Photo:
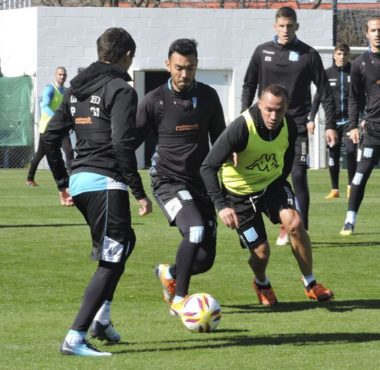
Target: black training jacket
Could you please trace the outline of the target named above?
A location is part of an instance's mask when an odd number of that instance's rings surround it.
[[[348,120],[348,99],[350,84],[350,78],[351,64],[347,63],[345,67],[337,67],[335,63],[329,68],[325,70],[328,77],[330,86],[333,93],[335,103],[336,113],[336,121],[343,121]],[[315,116],[318,111],[321,100],[320,96],[317,91],[313,99],[312,108],[309,117],[310,121],[314,121]]]
[[[244,80],[241,99],[242,105],[241,112],[251,106],[257,90],[259,96],[264,88],[271,84],[278,84],[284,87],[288,92],[290,99],[290,103],[288,112],[294,119],[297,124],[299,133],[307,133],[307,127],[306,129],[307,117],[311,108],[311,97],[310,86],[312,81],[315,84],[320,94],[326,114],[326,128],[336,129],[335,116],[335,106],[334,101],[325,71],[320,56],[316,50],[296,38],[291,43],[284,45],[279,44],[276,40],[259,45],[255,50],[248,66]]]
[[[137,98],[136,92],[128,83],[130,76],[117,65],[95,62],[78,75],[70,82],[71,86],[64,95],[63,102],[50,121],[46,132],[42,136],[43,143],[50,166],[59,189],[68,187],[68,176],[62,158],[60,150],[60,144],[63,136],[71,130],[75,130],[76,140],[75,150],[76,156],[72,163],[72,173],[85,172],[92,172],[108,176],[129,186],[136,199],[145,198],[145,194],[140,176],[137,171],[137,163],[135,155],[135,141]]]
[[[367,121],[366,126],[366,131],[371,135],[378,137],[380,137],[380,54],[377,54],[367,51],[357,58],[353,63],[351,71],[351,84],[349,96],[349,110],[350,128],[352,129],[357,127],[359,119],[359,115],[365,110],[364,119]]]
[[[216,91],[208,85],[194,81],[192,88],[188,91],[178,92],[171,89],[171,79],[167,83],[148,93],[138,107],[137,122],[137,142],[141,143],[150,130],[154,130],[158,140],[153,161],[153,170],[156,175],[182,182],[189,183],[197,187],[204,188],[199,172],[200,166],[209,151],[209,145],[214,143],[225,127],[225,121],[222,107]]]

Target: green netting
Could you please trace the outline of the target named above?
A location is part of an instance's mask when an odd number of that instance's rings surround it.
[[[31,111],[32,80],[30,76],[23,76],[19,77],[0,77],[0,146],[14,147],[17,146],[31,146],[33,142],[33,115]]]
[[[32,106],[31,95],[32,97],[32,80],[30,76],[23,76],[19,77],[0,77],[0,168],[16,168],[25,167],[30,161],[33,155],[33,143],[34,137]]]

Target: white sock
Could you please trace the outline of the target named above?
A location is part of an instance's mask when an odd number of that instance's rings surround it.
[[[174,297],[172,302],[175,303],[176,303],[184,299],[184,298],[183,296],[175,295],[175,297]]]
[[[94,319],[94,320],[99,321],[102,325],[106,325],[109,324],[110,320],[111,301],[105,301],[101,307],[98,311]]]
[[[355,225],[357,216],[357,212],[353,211],[348,211],[346,215],[346,218],[345,223],[349,223],[353,225]]]
[[[268,278],[266,276],[265,279],[262,281],[260,280],[255,277],[255,281],[258,285],[262,286],[266,286],[270,283]]]
[[[78,331],[74,330],[69,330],[69,331],[66,336],[65,339],[66,342],[71,345],[75,345],[81,343],[84,338],[85,338],[87,333],[85,332]]]
[[[312,283],[313,281],[317,281],[316,280],[313,274],[305,276],[302,277],[303,279],[304,286],[306,287]]]

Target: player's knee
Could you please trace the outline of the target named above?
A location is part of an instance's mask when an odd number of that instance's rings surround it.
[[[285,216],[285,217],[282,218],[282,224],[287,232],[291,234],[298,233],[300,228],[304,226],[303,225],[301,217],[299,212],[295,210],[288,210],[288,211]]]

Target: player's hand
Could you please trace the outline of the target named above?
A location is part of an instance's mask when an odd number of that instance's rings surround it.
[[[62,191],[59,191],[60,204],[63,206],[67,207],[71,207],[74,206],[74,203],[72,198],[69,193],[68,189],[66,189]]]
[[[227,207],[219,211],[219,216],[223,223],[228,227],[232,229],[240,228],[239,227],[239,220],[237,215],[234,209],[232,208]]]
[[[138,212],[140,216],[143,216],[148,214],[152,212],[152,204],[151,200],[147,197],[144,198],[137,201],[139,209]]]
[[[348,136],[349,134],[349,137],[352,141],[354,144],[358,144],[359,142],[359,129],[355,128],[355,129],[350,130]]]
[[[330,147],[332,147],[338,144],[338,136],[336,130],[332,129],[326,129],[326,133],[325,134],[327,145]]]
[[[314,135],[315,127],[315,122],[313,121],[309,121],[306,126],[307,128],[307,130],[309,134]]]

